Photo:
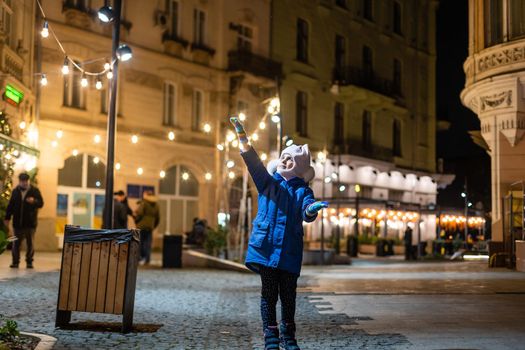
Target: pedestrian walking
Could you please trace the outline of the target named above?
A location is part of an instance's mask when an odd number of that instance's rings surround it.
[[[123,205],[126,211],[126,214],[127,228],[134,227],[134,219],[135,219],[133,211],[130,206],[128,200],[127,196],[123,190],[118,190],[120,191],[115,192],[116,199]],[[132,225],[130,222],[133,221]]]
[[[405,255],[405,260],[415,260],[414,254],[414,250],[412,246],[412,242],[413,238],[412,230],[408,225],[407,227],[404,234]]]
[[[112,229],[127,229],[128,227],[127,213],[127,209],[125,205],[122,201],[123,190],[122,191],[118,191],[114,193],[113,211],[113,224]],[[107,227],[104,221],[103,223],[103,227]],[[104,206],[104,212],[107,210]],[[105,215],[102,216],[105,218]],[[122,192],[122,196],[120,193]]]
[[[138,204],[138,208],[135,217],[137,229],[140,229],[140,253],[141,257],[140,264],[150,264],[152,239],[153,230],[157,227],[160,221],[160,212],[156,197],[154,196],[152,191],[144,191],[142,200]]]
[[[26,267],[32,269],[33,265],[34,250],[33,243],[38,220],[38,209],[42,208],[44,203],[39,189],[30,184],[30,176],[26,173],[21,173],[18,178],[19,182],[18,186],[13,190],[7,206],[4,223],[7,228],[12,218],[13,230],[17,240],[14,240],[12,246],[12,261],[11,268],[18,268],[20,259],[20,248],[23,241],[26,240]]]
[[[241,148],[241,154],[258,191],[258,212],[253,224],[253,228],[249,241],[245,264],[250,269],[260,275],[262,284],[260,305],[265,345],[265,350],[278,349],[280,343],[286,350],[299,350],[296,338],[295,314],[297,281],[301,270],[303,247],[303,221],[311,222],[316,219],[318,211],[328,206],[327,202],[316,201],[308,183],[314,176],[314,170],[311,166],[308,145],[293,145],[283,150],[279,159],[271,161],[267,171],[253,147],[249,143],[243,127],[237,118],[231,117],[231,121],[238,135]],[[276,307],[279,297],[281,302],[281,311],[282,321],[277,326]]]

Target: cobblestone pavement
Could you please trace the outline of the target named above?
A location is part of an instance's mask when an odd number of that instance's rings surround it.
[[[305,268],[300,284],[297,313],[298,337],[303,349],[525,349],[525,274],[503,270],[499,271],[487,270],[482,264],[380,264],[358,261],[351,267]],[[22,330],[49,334],[59,339],[54,349],[262,349],[259,315],[259,281],[256,275],[209,270],[189,269],[177,270],[141,269],[138,276],[134,319],[137,331],[127,335],[105,329],[75,330],[54,329],[54,323],[58,285],[58,272],[47,266],[30,274],[22,268],[19,272],[5,271],[8,262],[3,256],[0,260],[0,298],[3,314],[18,321]],[[73,313],[72,323],[89,321],[109,322],[117,326],[121,318],[113,315]]]

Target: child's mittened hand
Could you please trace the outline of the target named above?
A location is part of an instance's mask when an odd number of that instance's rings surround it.
[[[234,127],[237,133],[245,133],[243,125],[242,125],[237,117],[230,117],[230,121]]]
[[[316,214],[319,211],[323,209],[328,207],[328,202],[324,201],[316,201],[308,206],[306,210],[306,212],[308,216],[312,216]]]

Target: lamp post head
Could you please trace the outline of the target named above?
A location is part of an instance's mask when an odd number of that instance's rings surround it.
[[[124,44],[123,44],[121,45],[120,45],[116,52],[117,57],[120,61],[124,62],[130,60],[132,57],[132,51],[130,47]]]
[[[114,18],[114,14],[111,7],[109,6],[104,6],[100,8],[97,14],[99,19],[104,23],[108,23],[112,21]]]

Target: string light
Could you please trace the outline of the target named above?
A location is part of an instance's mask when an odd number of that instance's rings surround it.
[[[83,75],[85,74],[82,74],[81,81],[81,86],[85,88],[86,87],[88,86],[88,82],[87,78]]]
[[[235,177],[235,173],[232,171],[231,170],[228,174],[228,176],[230,179],[234,179]]]
[[[45,20],[43,26],[42,30],[41,31],[41,36],[44,38],[48,38],[49,36],[49,25],[47,20]]]
[[[46,75],[47,74],[42,74],[40,82],[41,86],[47,86],[48,82]]]
[[[63,135],[63,131],[61,130],[57,130],[56,133],[56,137],[59,139],[61,139]]]
[[[261,121],[259,124],[259,128],[262,130],[264,130],[266,127],[266,125],[264,121]]]
[[[233,140],[231,143],[232,147],[236,148],[240,145],[239,144],[238,140]]]
[[[209,172],[208,171],[205,175],[205,179],[206,181],[210,181],[212,178],[212,174]]]
[[[19,124],[19,128],[23,130],[26,128],[26,123],[25,121],[21,121]]]
[[[259,137],[257,133],[253,133],[251,139],[254,141],[258,141]]]
[[[230,142],[234,141],[236,137],[234,133],[232,131],[228,131],[227,136],[226,134],[226,139],[229,143]]]
[[[232,160],[228,160],[226,164],[227,168],[233,168],[235,166],[235,162]]]
[[[137,174],[140,175],[144,174],[142,173],[144,172],[142,167],[139,167],[137,170]]]
[[[189,173],[185,172],[182,174],[182,178],[185,182],[186,181],[189,179]]]
[[[272,122],[277,124],[278,123],[280,122],[280,116],[277,114],[275,114],[271,116],[271,118]]]
[[[106,71],[110,69],[111,66],[109,62],[105,62],[104,65],[104,70],[106,70]]]
[[[131,142],[134,144],[138,143],[138,137],[137,135],[133,135],[131,138]]]
[[[94,142],[98,144],[98,142],[99,144],[101,140],[101,136],[97,134],[97,135],[94,136]]]
[[[172,131],[171,130],[168,134],[168,138],[171,142],[172,141],[175,139],[175,133]]]
[[[107,79],[111,80],[113,77],[113,73],[111,68],[107,73],[106,75]]]
[[[69,74],[69,63],[67,55],[64,60],[64,62],[61,72],[62,70],[62,74],[65,75]]]
[[[244,121],[246,120],[246,116],[245,113],[242,112],[238,114],[240,115],[238,116],[240,121]]]
[[[72,154],[75,158],[79,153],[77,149],[76,149],[75,148],[72,152]]]
[[[55,140],[54,139],[51,143],[51,145],[54,149],[55,148],[58,146],[58,142]]]
[[[95,86],[97,90],[101,90],[102,88],[102,83],[98,78],[95,84]]]
[[[98,164],[100,162],[100,158],[98,157],[94,157],[93,159],[93,163],[96,164]]]
[[[211,125],[209,123],[205,123],[203,127],[203,131],[206,133],[212,132],[211,131]]]
[[[120,163],[116,163],[115,165],[115,169],[118,170],[122,169],[121,168],[121,164]]]
[[[223,151],[224,149],[224,145],[222,144],[217,144],[217,146],[216,146],[219,151]]]
[[[261,160],[264,161],[267,159],[267,154],[266,153],[262,153],[260,157]]]
[[[160,176],[160,178],[165,178],[166,174],[164,170],[161,170],[159,174]]]

